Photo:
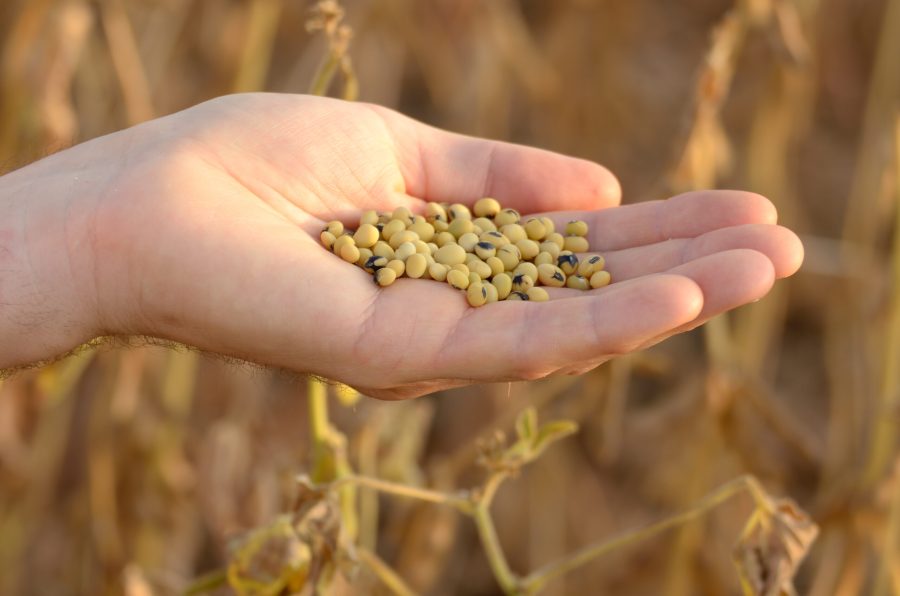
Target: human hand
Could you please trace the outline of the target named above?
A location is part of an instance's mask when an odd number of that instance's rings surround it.
[[[95,184],[66,203],[67,227],[80,231],[67,246],[71,282],[63,294],[78,302],[77,319],[69,326],[83,335],[149,335],[260,363],[339,380],[378,398],[406,398],[469,383],[540,378],[553,373],[581,373],[612,357],[648,346],[765,294],[776,278],[792,274],[802,261],[802,247],[793,233],[775,225],[775,209],[763,197],[743,192],[703,191],[663,201],[618,207],[619,185],[610,173],[595,164],[539,150],[456,135],[430,128],[382,107],[304,96],[256,94],[224,97],[66,151],[13,174],[50,168],[58,173],[74,160]],[[614,284],[587,292],[555,288],[548,303],[503,302],[472,310],[462,293],[437,282],[403,279],[383,290],[363,271],[321,248],[317,238],[326,220],[339,219],[352,226],[363,209],[389,210],[401,204],[418,211],[426,200],[469,203],[488,195],[524,213],[545,213],[559,223],[578,218],[591,224],[590,246],[605,256]],[[39,262],[54,253],[44,246]],[[86,250],[73,257],[72,244]]]

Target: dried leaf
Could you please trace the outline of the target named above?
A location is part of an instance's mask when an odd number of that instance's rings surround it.
[[[745,594],[749,596],[780,596],[797,594],[792,583],[798,568],[818,533],[818,526],[790,499],[770,499],[768,510],[758,509],[750,519],[736,547],[734,556]]]

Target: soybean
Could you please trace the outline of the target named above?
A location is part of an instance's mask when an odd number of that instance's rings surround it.
[[[450,270],[445,277],[448,284],[457,289],[464,290],[469,286],[469,279],[468,275],[458,270]]]
[[[577,220],[568,222],[565,228],[565,236],[576,236],[583,237],[587,235],[588,229],[588,224],[583,221]]]
[[[477,256],[482,259],[487,259],[495,256],[497,251],[495,245],[489,242],[485,241],[486,242],[477,242],[474,246],[474,251]]]
[[[586,238],[582,236],[565,236],[563,249],[578,253],[581,252],[587,252],[589,249],[589,244]]]
[[[543,288],[535,286],[529,289],[527,293],[529,300],[537,302],[544,302],[549,300],[549,295],[547,291]]]
[[[611,277],[608,271],[603,270],[595,272],[591,277],[590,280],[590,286],[595,289],[603,287],[607,285],[611,282]]]
[[[566,277],[563,271],[556,266],[551,264],[543,264],[538,266],[538,273],[539,281],[544,285],[554,287],[561,287],[565,285]]]
[[[506,273],[500,273],[493,276],[491,283],[497,290],[499,299],[504,300],[510,293],[512,289],[512,278]]]
[[[484,284],[479,282],[469,284],[466,293],[467,301],[471,306],[476,307],[484,305],[487,301],[487,291]]]
[[[464,263],[466,258],[466,252],[462,247],[457,244],[446,244],[438,249],[433,256],[438,263],[449,265],[454,265]]]
[[[398,275],[393,269],[385,267],[380,269],[375,272],[374,277],[375,280],[378,285],[384,287],[391,285],[397,279]]]
[[[485,197],[475,202],[473,209],[476,216],[481,217],[494,217],[501,211],[501,205],[495,198]]]
[[[590,289],[590,285],[588,280],[582,276],[577,274],[575,275],[571,275],[566,278],[566,286],[573,289],[586,290]]]
[[[423,276],[427,268],[427,262],[424,255],[417,253],[407,257],[405,264],[406,275],[411,278],[419,278]]]

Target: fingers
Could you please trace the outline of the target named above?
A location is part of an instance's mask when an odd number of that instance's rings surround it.
[[[530,147],[460,135],[433,128],[382,108],[382,116],[396,129],[406,134],[395,134],[398,157],[407,187],[405,193],[430,201],[471,203],[484,196],[495,197],[505,206],[528,212],[559,210],[595,210],[620,204],[621,190],[618,181],[608,170],[592,162]]]
[[[543,214],[554,220],[558,230],[563,229],[566,222],[578,219],[586,221],[589,226],[588,240],[592,249],[600,252],[641,246],[678,238],[690,238],[720,228],[754,223],[773,224],[777,221],[777,212],[769,200],[748,191],[717,191],[695,191],[676,196],[666,200],[651,201],[627,205],[614,209],[592,212],[560,212]]]
[[[595,294],[583,295],[577,298],[542,303],[508,302],[493,304],[488,308],[468,309],[445,341],[438,376],[453,378],[462,377],[483,380],[535,379],[574,363],[626,352],[670,330],[693,321],[703,309],[702,290],[689,278],[678,275],[654,275],[634,280]]]
[[[749,224],[715,230],[690,239],[674,239],[645,246],[603,253],[607,269],[615,281],[622,281],[649,274],[664,272],[699,258],[734,249],[752,249],[765,255],[772,263],[776,278],[780,279],[794,274],[799,268],[803,258],[803,247],[798,237],[785,227],[761,224]]]

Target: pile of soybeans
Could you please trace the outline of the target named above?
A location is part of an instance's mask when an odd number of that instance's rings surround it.
[[[589,252],[588,227],[585,221],[572,221],[566,224],[564,234],[556,232],[554,222],[546,217],[534,217],[523,221],[516,209],[504,208],[494,198],[482,198],[475,203],[472,210],[462,204],[426,203],[425,216],[413,214],[407,207],[399,207],[390,213],[367,211],[362,214],[356,232],[346,230],[340,221],[329,222],[319,237],[323,245],[347,262],[353,263],[373,274],[376,284],[386,288],[400,277],[435,280],[465,291],[468,303],[474,307],[501,300],[548,301],[548,292],[539,286],[564,287],[584,290],[606,286],[611,280],[602,255],[577,255]]]

